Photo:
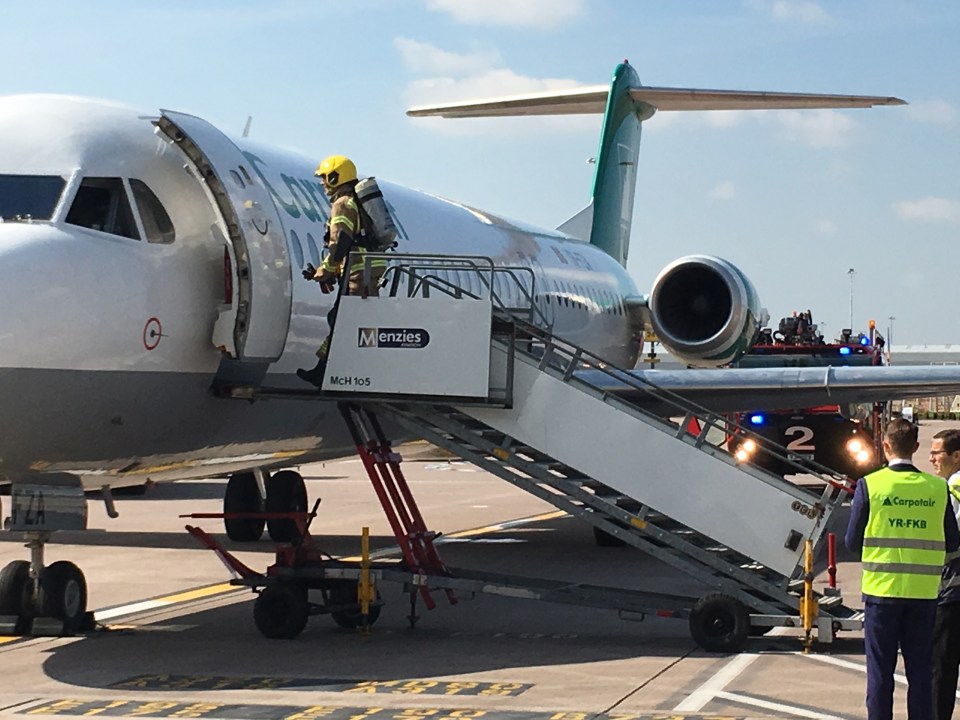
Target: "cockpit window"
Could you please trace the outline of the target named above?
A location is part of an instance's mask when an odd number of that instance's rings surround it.
[[[160,201],[150,188],[142,181],[135,179],[129,180],[134,199],[142,221],[148,242],[169,244],[175,241],[175,231],[171,219]]]
[[[0,174],[0,217],[5,221],[49,220],[52,216],[66,183],[63,177],[57,176],[33,175],[16,175]]]
[[[121,178],[84,178],[66,218],[66,223],[139,240],[139,234]]]

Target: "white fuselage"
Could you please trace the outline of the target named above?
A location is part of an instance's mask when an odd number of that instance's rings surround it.
[[[225,354],[214,343],[215,325],[230,304],[236,266],[224,265],[226,220],[180,147],[154,132],[153,120],[127,108],[84,99],[47,96],[0,97],[0,176],[9,187],[19,187],[20,177],[62,177],[64,184],[48,217],[27,217],[0,204],[0,300],[0,477],[15,479],[33,471],[75,472],[90,487],[223,474],[253,467],[278,467],[352,452],[353,447],[332,402],[292,400],[245,401],[216,398],[209,389]],[[623,300],[638,293],[622,267],[599,249],[560,233],[526,226],[381,181],[381,187],[401,229],[401,252],[488,256],[498,265],[526,267],[534,272],[536,300],[558,334],[621,366],[633,366],[637,347]],[[266,370],[270,386],[309,388],[294,375],[297,367],[312,367],[333,298],[299,277],[304,263],[319,264],[329,205],[313,172],[316,160],[235,140],[271,197],[280,218],[292,279],[292,307],[282,353]],[[132,202],[137,239],[68,222],[79,191],[89,179],[120,179],[131,197],[131,180],[147,185],[168,214],[176,233],[173,242],[150,242],[150,221],[136,201]]]

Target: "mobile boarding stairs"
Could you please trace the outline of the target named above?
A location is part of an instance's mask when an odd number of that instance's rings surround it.
[[[652,591],[646,604],[642,594],[605,595],[612,609],[638,609],[690,619],[695,640],[708,649],[739,649],[748,634],[760,634],[774,626],[805,626],[808,642],[814,629],[820,642],[831,642],[838,630],[862,628],[862,614],[843,605],[838,593],[812,594],[812,553],[823,548],[829,518],[854,489],[851,479],[797,458],[764,441],[763,448],[823,482],[801,487],[754,466],[740,463],[723,447],[728,433],[751,431],[733,426],[729,419],[643,381],[552,335],[529,269],[496,266],[490,258],[390,254],[384,293],[378,298],[342,296],[320,396],[339,401],[345,417],[379,416],[593,525],[598,537],[632,545],[711,587],[714,592],[659,613],[662,598]],[[620,396],[650,397],[670,411],[658,416]],[[450,572],[439,563],[427,582],[441,588]],[[261,396],[291,394],[263,388]],[[625,392],[609,391],[612,383]]]

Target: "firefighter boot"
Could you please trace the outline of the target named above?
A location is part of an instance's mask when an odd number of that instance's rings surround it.
[[[297,370],[297,376],[301,379],[314,385],[319,388],[322,384],[327,358],[324,356],[319,358],[318,362],[314,368],[308,370],[301,368]]]

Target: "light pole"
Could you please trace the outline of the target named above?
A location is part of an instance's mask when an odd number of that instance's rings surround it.
[[[888,347],[892,345],[892,340],[893,324],[896,319],[894,316],[889,316],[888,319],[889,322],[888,327],[887,343]]]
[[[850,268],[847,272],[849,276],[850,280],[850,321],[849,328],[851,332],[854,330],[853,321],[853,301],[854,281],[854,277],[856,273],[855,268]]]

